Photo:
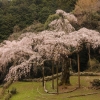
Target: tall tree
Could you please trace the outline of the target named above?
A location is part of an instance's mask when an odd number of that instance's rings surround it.
[[[100,12],[100,0],[84,0],[86,1],[82,0],[78,0],[75,6],[75,7],[74,11],[73,11],[75,15],[76,15],[78,19],[78,23],[81,25],[82,24],[86,27],[87,26],[89,28],[88,26],[90,26],[90,28],[94,28],[95,29],[98,25],[97,19],[98,20],[100,20],[100,14],[97,12]]]

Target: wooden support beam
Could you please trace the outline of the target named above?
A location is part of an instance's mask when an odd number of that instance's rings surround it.
[[[54,89],[54,63],[53,65],[54,62],[52,60],[52,89]]]
[[[56,68],[57,80],[57,95],[59,93],[58,84],[58,66],[59,66],[57,62],[56,65],[57,63]]]
[[[78,69],[78,83],[80,89],[80,62],[79,57],[79,53],[77,53],[77,57]]]
[[[44,63],[42,66],[42,73],[43,77],[42,84],[44,88]]]
[[[88,50],[89,62],[89,66],[91,70],[92,68],[91,69],[91,64],[90,59],[91,61],[90,52],[90,45],[88,45]]]

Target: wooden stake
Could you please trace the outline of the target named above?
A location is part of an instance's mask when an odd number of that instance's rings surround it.
[[[79,53],[77,53],[77,57],[78,69],[78,83],[80,89],[80,64],[79,57]]]
[[[91,67],[90,58],[91,60],[90,55],[90,46],[89,44],[88,50],[89,62],[89,63],[90,69]]]
[[[58,86],[58,65],[57,63],[56,67],[57,79],[57,95],[59,93]]]
[[[52,60],[52,89],[54,89],[54,65]]]
[[[43,79],[42,83],[43,81],[43,88],[44,86],[44,65],[43,63],[42,68]]]

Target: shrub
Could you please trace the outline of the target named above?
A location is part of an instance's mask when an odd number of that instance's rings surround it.
[[[17,93],[16,88],[13,87],[10,92],[8,89],[8,94],[6,95],[5,100],[9,100],[12,96],[13,95]]]
[[[88,66],[90,71],[99,72],[100,72],[100,64],[98,60],[94,58],[95,59],[90,59],[89,63],[88,61]]]
[[[12,94],[16,94],[17,92],[16,88],[13,87],[10,92]]]
[[[96,89],[100,89],[100,79],[94,79],[91,83],[92,87]]]

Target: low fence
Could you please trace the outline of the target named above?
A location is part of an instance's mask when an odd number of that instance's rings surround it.
[[[80,72],[80,76],[100,76],[100,73],[88,72]],[[30,81],[38,82],[42,82],[43,80],[42,78],[35,78],[33,79],[24,79],[21,81],[32,82]],[[52,76],[47,76],[43,79],[45,80],[43,81],[48,81],[52,80]],[[70,72],[70,75],[73,76],[78,76],[78,73],[76,73]],[[57,77],[57,75],[55,73],[53,77],[55,80]],[[62,73],[60,73],[59,72],[58,77],[61,77]]]

